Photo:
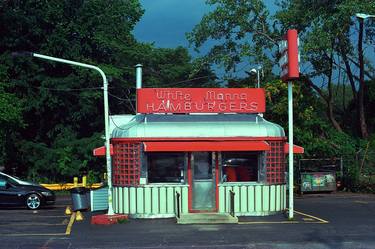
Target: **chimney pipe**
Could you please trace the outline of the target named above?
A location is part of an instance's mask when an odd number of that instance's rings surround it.
[[[138,89],[142,88],[142,64],[138,64],[135,66],[136,70],[136,89]]]
[[[136,66],[135,64],[136,72],[136,88],[137,90],[142,88],[142,64],[137,64]],[[136,114],[140,114],[138,112],[138,105],[137,101],[138,93],[136,95]]]

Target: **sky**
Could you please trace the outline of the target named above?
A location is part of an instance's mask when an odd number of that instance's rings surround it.
[[[135,37],[140,41],[145,42],[155,42],[155,46],[164,48],[182,46],[187,47],[188,43],[185,36],[186,32],[190,32],[196,24],[198,24],[205,13],[209,12],[211,7],[206,5],[204,0],[145,0],[140,0],[145,12],[140,21],[136,26],[134,32]]]
[[[199,23],[204,14],[209,12],[212,7],[205,4],[205,0],[140,0],[142,6],[146,11],[139,22],[136,26],[134,32],[136,39],[142,42],[147,42],[154,43],[156,47],[169,48],[173,48],[179,46],[187,47],[190,53],[194,57],[198,57],[204,55],[208,50],[210,44],[201,48],[201,54],[195,53],[193,49],[188,47],[190,45],[186,39],[186,33],[192,31],[195,25]],[[273,0],[266,0],[265,2],[271,14],[275,12],[277,8]],[[218,77],[224,73],[222,69],[212,66]],[[370,53],[371,55],[367,57],[371,59],[374,51],[365,46],[365,53]],[[242,77],[245,76],[244,70],[236,76]],[[255,65],[249,65],[248,71],[258,66]],[[238,68],[242,68],[241,63]]]
[[[214,42],[206,43],[200,50],[201,53],[196,53],[193,48],[189,48],[189,44],[186,38],[186,33],[191,32],[195,25],[199,23],[205,13],[208,13],[213,7],[205,4],[205,0],[140,0],[142,6],[145,12],[138,24],[135,26],[134,34],[137,40],[143,42],[150,42],[154,43],[156,47],[169,48],[173,48],[179,46],[187,47],[190,53],[194,57],[202,56],[207,53],[210,47]],[[212,68],[216,73],[219,78],[224,75],[224,70],[213,64]],[[269,7],[270,13],[274,12],[276,8],[273,1],[267,0],[266,3]],[[235,74],[239,77],[246,77],[245,70],[246,69],[240,62],[239,67],[245,69]],[[249,65],[248,72],[252,68],[256,68],[256,65]]]

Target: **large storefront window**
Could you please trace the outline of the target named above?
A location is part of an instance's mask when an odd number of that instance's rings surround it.
[[[148,171],[148,183],[177,183],[183,182],[184,178],[185,158],[185,153],[158,153],[147,153]]]
[[[222,178],[224,182],[243,182],[258,181],[258,171],[259,157],[260,153],[248,152],[222,152]]]

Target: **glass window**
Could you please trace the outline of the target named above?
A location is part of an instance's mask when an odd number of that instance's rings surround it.
[[[230,182],[239,182],[258,181],[258,153],[250,152],[222,152],[222,176],[223,181]]]
[[[183,174],[184,170],[185,158],[185,153],[147,153],[148,171],[148,183],[178,183],[182,182],[184,178]]]
[[[0,188],[5,188],[6,187],[6,183],[8,182],[4,181],[6,180],[0,179]]]
[[[212,179],[212,153],[208,152],[195,152],[194,154],[193,152],[194,160],[194,171],[193,169],[194,175],[194,179]]]
[[[0,186],[1,188],[5,188],[6,186],[8,177],[6,177],[2,175],[0,175]]]

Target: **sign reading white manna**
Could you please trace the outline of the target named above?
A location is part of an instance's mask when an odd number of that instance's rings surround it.
[[[264,89],[260,88],[176,88],[144,88],[140,89],[137,89],[137,112],[140,113],[261,113],[265,112],[265,94]]]

